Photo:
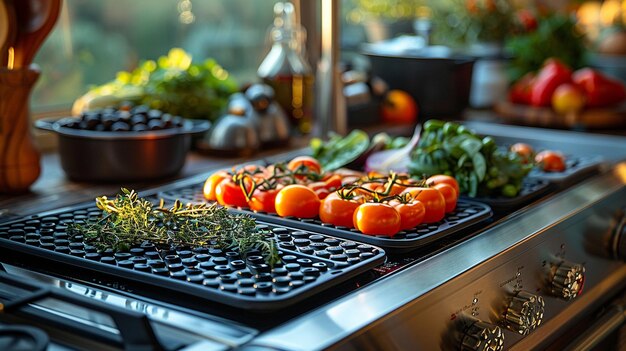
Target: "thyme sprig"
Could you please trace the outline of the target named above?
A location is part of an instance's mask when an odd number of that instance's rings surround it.
[[[71,223],[68,227],[68,235],[83,235],[83,240],[101,250],[108,249],[123,251],[146,242],[188,247],[211,246],[227,250],[237,250],[245,257],[248,252],[258,249],[270,265],[281,261],[274,240],[258,230],[254,219],[249,216],[232,214],[226,208],[213,204],[184,204],[178,200],[171,207],[166,207],[162,199],[157,207],[151,202],[138,196],[135,191],[122,188],[121,193],[114,199],[109,199],[105,196],[96,198],[96,206],[106,214],[102,219],[84,224]]]

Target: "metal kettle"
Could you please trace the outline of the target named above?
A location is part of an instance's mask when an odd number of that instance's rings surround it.
[[[261,144],[265,146],[278,145],[282,145],[289,140],[290,132],[290,125],[285,113],[274,99],[274,91],[270,86],[263,84],[254,84],[246,90],[245,95],[253,110],[249,115],[250,119],[255,123]]]
[[[224,153],[226,155],[250,155],[254,154],[260,145],[259,137],[255,123],[250,117],[250,112],[253,111],[247,100],[235,97],[230,100],[227,113],[219,119],[207,133],[203,142],[207,148],[214,152]]]

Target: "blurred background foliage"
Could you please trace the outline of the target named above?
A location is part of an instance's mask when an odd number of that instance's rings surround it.
[[[74,0],[65,0],[57,26],[40,51],[35,61],[41,66],[43,72],[32,97],[34,112],[68,109],[74,100],[93,86],[111,81],[118,71],[133,71],[143,60],[154,60],[176,47],[182,48],[200,62],[212,57],[240,84],[255,81],[257,68],[268,49],[267,31],[273,20],[273,5],[277,0]],[[476,43],[498,43],[514,56],[512,73],[515,78],[520,72],[537,69],[545,57],[554,56],[563,58],[574,67],[581,66],[585,59],[584,51],[601,47],[602,40],[616,31],[623,33],[626,22],[626,0],[355,0],[341,0],[342,22],[341,43],[344,52],[358,52],[362,43],[402,34],[415,35],[415,19],[428,19],[433,25],[432,43],[464,49]]]

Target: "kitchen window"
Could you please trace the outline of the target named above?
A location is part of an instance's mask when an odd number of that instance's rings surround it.
[[[197,59],[214,58],[240,82],[255,80],[257,68],[267,50],[266,33],[273,20],[273,6],[276,0],[201,0],[172,0],[164,1],[142,0],[65,0],[57,25],[34,60],[41,68],[42,74],[33,93],[31,106],[34,113],[39,115],[52,113],[67,114],[74,100],[85,93],[89,87],[111,81],[119,70],[132,70],[140,61],[166,55],[171,47],[181,47]]]

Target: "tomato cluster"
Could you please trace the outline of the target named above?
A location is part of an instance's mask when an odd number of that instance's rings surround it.
[[[534,161],[544,172],[562,172],[566,170],[566,161],[564,155],[557,151],[545,150],[535,154]],[[511,146],[511,151],[517,153],[522,159],[524,163],[532,162],[534,151],[530,145],[523,143],[517,143]]]
[[[446,175],[437,175],[424,180],[417,181],[406,176],[391,173],[388,177],[381,177],[377,175],[370,175],[364,177],[354,184],[345,186],[337,192],[337,196],[341,201],[357,203],[351,216],[338,211],[325,204],[330,201],[335,202],[334,198],[329,197],[323,201],[320,210],[320,219],[325,222],[351,228],[356,228],[364,234],[393,236],[401,230],[411,229],[423,223],[435,223],[444,219],[445,213],[454,211],[459,194],[458,184],[454,178]]]
[[[276,164],[265,167],[257,166],[247,166],[230,171],[223,170],[215,173],[209,177],[205,183],[203,192],[206,199],[227,206],[246,208],[260,212],[277,213],[282,216],[294,216],[302,218],[317,218],[320,200],[342,186],[342,176],[330,173],[323,174],[319,162],[312,157],[301,156],[293,159],[287,164]]]
[[[442,220],[446,213],[454,211],[459,193],[459,186],[453,177],[442,175],[433,176],[425,180],[412,179],[406,175],[392,174],[387,175],[340,171],[330,172],[322,172],[320,165],[315,159],[307,156],[293,158],[288,164],[274,164],[266,167],[248,166],[232,171],[218,171],[209,177],[204,186],[204,195],[207,200],[214,201],[226,206],[246,208],[259,212],[275,213],[282,217],[319,218],[322,222],[348,228],[356,228],[364,234],[393,236],[402,230],[411,229],[422,223],[434,223]]]

